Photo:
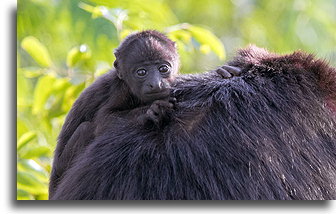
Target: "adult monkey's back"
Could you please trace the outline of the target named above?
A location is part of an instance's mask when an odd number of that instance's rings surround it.
[[[336,71],[325,63],[311,56],[299,52],[284,56],[279,56],[255,47],[251,47],[240,52],[230,65],[242,67],[245,72],[242,76],[226,80],[213,73],[196,76],[182,77],[176,86],[174,93],[178,101],[176,110],[169,124],[160,130],[150,130],[135,126],[125,118],[112,120],[103,135],[97,137],[74,162],[59,185],[53,199],[336,199],[336,151],[335,147],[336,131],[335,105],[336,101]]]

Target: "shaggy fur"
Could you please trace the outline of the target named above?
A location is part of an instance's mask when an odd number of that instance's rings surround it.
[[[111,113],[125,118],[124,110],[129,117],[131,111],[147,104],[154,103],[149,112],[151,115],[140,112],[136,115],[137,109],[132,116],[132,120],[137,120],[141,123],[161,123],[161,118],[166,117],[166,113],[173,104],[160,99],[167,98],[170,94],[171,84],[178,72],[179,58],[175,45],[168,37],[157,31],[148,30],[132,34],[125,38],[125,39],[115,51],[116,59],[114,62],[115,69],[100,78],[84,91],[76,101],[68,115],[59,137],[57,147],[55,153],[49,188],[49,196],[52,197],[57,185],[78,154],[97,136],[99,136],[101,131],[105,131],[105,126],[100,123],[105,124],[109,122],[108,118]],[[146,75],[141,77],[136,75],[136,72],[139,68],[146,69]],[[169,70],[163,73],[158,69],[164,64]],[[94,124],[96,120],[98,124]]]
[[[242,68],[244,72],[243,76],[224,80],[215,73],[179,77],[173,92],[178,101],[172,117],[162,129],[147,129],[137,125],[126,117],[111,116],[99,136],[95,136],[93,141],[80,144],[87,145],[74,152],[76,157],[74,161],[55,159],[54,168],[61,161],[67,161],[70,168],[65,171],[65,176],[59,179],[59,183],[51,199],[176,199],[250,199],[313,200],[336,199],[336,120],[334,108],[336,103],[336,70],[330,67],[324,62],[302,52],[280,56],[252,46],[239,52],[236,58],[228,64]],[[99,108],[98,103],[82,107],[86,117],[92,117],[93,108]],[[74,127],[66,128],[61,137],[70,137]],[[98,90],[105,99],[111,99],[103,93],[104,83]],[[69,153],[66,147],[62,153]],[[105,118],[98,118],[101,123]],[[73,150],[77,147],[69,145]]]

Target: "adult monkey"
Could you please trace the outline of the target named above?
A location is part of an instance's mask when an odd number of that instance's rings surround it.
[[[170,115],[175,103],[175,98],[170,96],[171,92],[171,86],[177,76],[179,65],[179,57],[176,50],[175,43],[169,39],[163,34],[156,31],[149,30],[133,34],[127,37],[115,51],[116,59],[114,63],[115,69],[100,78],[87,89],[82,94],[74,104],[66,119],[59,137],[55,153],[49,188],[49,198],[53,196],[55,189],[76,156],[81,153],[94,138],[101,135],[112,120],[117,121],[119,117],[134,121],[138,125],[142,125],[146,128],[159,128],[165,124],[169,119]],[[224,66],[216,70],[223,78],[229,78],[240,73],[241,69],[229,66]]]
[[[280,56],[255,47],[239,51],[238,56],[228,64],[243,68],[244,74],[240,77],[226,80],[213,73],[196,76],[188,76],[178,77],[173,95],[179,100],[169,122],[162,130],[147,129],[136,126],[126,118],[112,121],[76,159],[60,183],[52,199],[336,199],[336,119],[335,115],[336,93],[336,70],[324,62],[304,53],[298,52],[288,55]]]

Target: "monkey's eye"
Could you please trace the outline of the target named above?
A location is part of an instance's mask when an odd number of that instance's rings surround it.
[[[159,71],[162,73],[165,73],[169,71],[169,67],[167,65],[163,65],[159,67]]]
[[[136,74],[139,76],[145,76],[147,73],[148,72],[144,69],[140,69],[136,71]]]

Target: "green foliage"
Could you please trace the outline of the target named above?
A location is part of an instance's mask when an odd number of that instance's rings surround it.
[[[21,43],[21,47],[27,52],[28,52],[33,59],[42,67],[50,67],[51,65],[51,60],[47,49],[39,40],[32,36],[27,36],[29,37],[24,38]]]
[[[18,0],[17,46],[17,54],[17,105],[17,200],[44,200],[48,198],[48,182],[56,140],[67,113],[82,90],[90,84],[100,75],[112,68],[114,59],[113,51],[124,37],[133,32],[145,29],[156,29],[164,32],[177,44],[181,60],[181,73],[201,72],[219,65],[238,48],[253,43],[276,51],[285,52],[301,49],[312,52],[335,62],[336,52],[336,16],[336,7],[332,0],[318,1],[295,0],[273,1],[260,0],[256,1],[239,0],[235,1],[209,0],[196,1],[190,0],[88,0],[58,1]]]
[[[85,63],[91,56],[91,52],[90,51],[86,45],[80,45],[82,46],[72,48],[68,53],[66,60],[66,63],[69,68],[72,68],[77,66],[81,63]]]

